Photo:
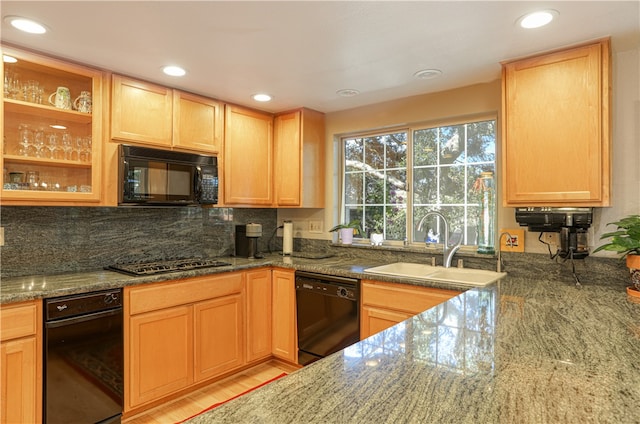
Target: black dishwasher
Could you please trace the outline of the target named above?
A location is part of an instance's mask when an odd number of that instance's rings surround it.
[[[298,271],[295,275],[296,285],[297,326],[298,342],[298,364],[306,365],[347,347],[359,341],[359,280]]]
[[[122,293],[121,289],[115,289],[48,299],[44,299],[44,375],[44,404],[43,413],[44,423],[50,424],[61,423],[120,423],[123,406],[123,371],[124,367]]]

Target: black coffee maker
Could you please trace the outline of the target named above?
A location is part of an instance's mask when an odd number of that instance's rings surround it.
[[[561,258],[583,259],[589,255],[588,244],[587,231],[592,222],[592,208],[569,207],[565,208],[547,207],[522,207],[516,209],[516,220],[520,226],[527,226],[530,232],[558,232],[560,237],[560,243],[558,254]]]
[[[258,240],[262,235],[262,224],[249,223],[245,225],[236,225],[235,242],[235,256],[240,257],[244,257],[252,259],[258,259],[263,257],[259,255],[258,248]]]

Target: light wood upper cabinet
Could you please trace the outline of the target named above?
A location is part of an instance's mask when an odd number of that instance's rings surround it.
[[[173,89],[137,80],[118,75],[112,76],[111,138],[121,141],[148,144],[158,146],[172,146]]]
[[[276,116],[274,122],[275,164],[274,168],[276,205],[280,207],[301,207],[320,208],[324,207],[324,191],[325,187],[324,168],[324,140],[325,136],[324,127],[324,114],[308,109],[302,109]]]
[[[503,63],[503,113],[502,170],[503,202],[505,206],[553,205],[562,206],[609,206],[611,178],[610,123],[610,44],[608,39],[591,44],[511,62]]]
[[[382,282],[370,280],[361,280],[362,303],[360,332],[363,339],[392,326],[441,303],[461,293],[460,291]]]
[[[32,206],[62,206],[97,205],[101,197],[103,129],[103,111],[106,75],[102,71],[70,63],[46,56],[2,46],[2,53],[18,60],[14,63],[2,63],[6,83],[11,83],[7,95],[3,92],[0,104],[0,126],[4,141],[0,147],[0,160],[5,170],[0,188],[3,205]],[[64,87],[69,90],[71,106],[84,93],[89,93],[92,100],[92,111],[81,111],[71,108],[56,107],[49,102],[49,97],[53,102],[58,87]],[[12,172],[17,181],[9,180]]]
[[[216,153],[220,151],[223,137],[223,104],[215,100],[179,91],[174,89],[173,100],[173,146],[204,152]]]
[[[272,206],[274,197],[273,192],[273,117],[269,114],[237,106],[225,105],[224,176],[224,205],[253,205]]]
[[[40,423],[42,419],[42,330],[42,305],[40,301],[34,301],[10,305],[3,305],[0,311],[0,375],[0,396],[1,400],[0,411],[0,423]]]
[[[291,270],[275,269],[272,273],[273,297],[273,319],[272,323],[273,333],[273,341],[272,352],[275,357],[285,360],[291,363],[297,363],[298,356],[297,351],[296,309],[295,286],[295,272]]]
[[[271,321],[272,313],[272,281],[270,268],[246,272],[246,326],[247,324],[246,357],[248,363],[271,356],[272,346],[272,325]]]
[[[118,75],[112,75],[112,105],[111,138],[118,141],[146,144],[158,147],[171,147],[208,153],[217,153],[221,147],[223,129],[222,104],[215,100],[150,83],[141,81]]]

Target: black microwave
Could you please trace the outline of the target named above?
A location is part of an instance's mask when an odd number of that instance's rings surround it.
[[[126,145],[119,145],[119,206],[188,206],[211,205],[218,204],[218,176],[217,157]]]

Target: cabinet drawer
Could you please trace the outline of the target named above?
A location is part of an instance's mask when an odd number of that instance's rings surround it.
[[[144,312],[156,310],[179,305],[187,304],[240,292],[242,291],[243,273],[227,273],[216,276],[204,276],[155,284],[145,287],[130,288],[128,297],[129,307],[129,314],[133,315]]]
[[[39,302],[33,302],[31,303],[23,303],[14,305],[2,306],[0,313],[0,337],[1,341],[13,339],[33,335],[35,335],[41,323],[39,312]]]
[[[406,285],[363,280],[362,283],[362,301],[363,305],[374,306],[417,314],[422,312],[447,300],[461,293],[460,291],[433,288],[410,286]]]

